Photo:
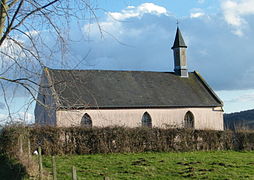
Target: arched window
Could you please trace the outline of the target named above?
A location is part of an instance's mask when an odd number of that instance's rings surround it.
[[[92,121],[90,116],[86,113],[85,113],[81,120],[81,126],[86,127],[92,127]]]
[[[194,116],[192,112],[188,111],[185,115],[184,120],[184,127],[187,128],[194,128]]]
[[[146,112],[143,114],[142,121],[142,127],[150,127],[151,129],[152,125],[152,120],[150,115],[148,115],[150,114]]]

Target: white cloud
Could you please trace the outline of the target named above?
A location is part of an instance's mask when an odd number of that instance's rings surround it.
[[[17,112],[19,113],[12,114],[11,117],[7,114],[0,114],[0,122],[1,124],[3,123],[7,123],[5,122],[9,123],[11,122],[12,123],[33,123],[35,118],[34,119],[34,115],[30,113],[26,112]]]
[[[191,13],[190,17],[192,18],[196,18],[201,17],[205,15],[203,12],[198,12],[194,13]]]
[[[34,122],[35,117],[33,116],[35,115],[27,112],[19,112],[17,116],[16,115],[16,119],[22,120],[23,122],[23,120],[28,123]]]
[[[240,11],[239,11],[238,7],[238,3],[230,0],[226,1],[222,3],[222,8],[224,15],[225,19],[227,22],[228,23],[234,26],[241,26],[244,22],[244,21],[241,17]]]
[[[143,4],[138,7],[138,11],[141,12],[153,14],[159,15],[160,14],[166,14],[167,12],[167,10],[163,7],[156,5],[152,3],[145,3]]]
[[[163,71],[173,71],[173,58],[171,48],[174,39],[176,28],[176,18],[163,10],[163,14],[149,13],[142,14],[139,10],[143,5],[139,6],[129,8],[131,12],[139,12],[140,14],[136,16],[126,16],[129,12],[129,10],[117,12],[120,17],[124,17],[125,21],[117,21],[109,17],[100,23],[104,32],[102,39],[96,23],[94,24],[85,25],[84,29],[89,30],[90,41],[79,42],[71,44],[71,51],[75,56],[76,61],[81,62],[77,68],[82,69],[100,69],[123,70],[140,70]],[[243,36],[240,31],[235,31],[239,37],[231,33],[232,29],[221,17],[219,13],[215,15],[205,15],[200,18],[196,18],[186,17],[181,19],[180,28],[188,47],[187,52],[188,66],[190,71],[196,70],[200,72],[212,87],[217,90],[242,89],[254,88],[254,73],[251,73],[254,66],[253,58],[254,54],[253,48],[254,38],[245,38],[254,34],[254,30],[251,29]],[[193,9],[193,12],[202,12],[202,9]],[[248,21],[248,23],[254,25],[254,22]],[[244,44],[244,49],[240,47]],[[90,53],[87,57],[88,49]],[[85,57],[84,61],[80,60]]]
[[[234,27],[236,30],[233,31],[234,34],[241,36],[243,35],[243,31],[246,25],[248,24],[245,18],[245,17],[250,15],[254,15],[254,1],[252,0],[224,0],[221,5],[222,11],[224,15],[224,17],[227,23]]]
[[[204,16],[205,14],[203,10],[198,8],[195,8],[191,10],[191,12],[190,17],[193,18],[198,18]]]
[[[12,40],[6,39],[1,46],[0,49],[1,54],[0,55],[1,61],[12,61],[12,59],[18,59],[20,57],[25,57],[25,55],[22,51],[21,47],[18,44],[18,43],[22,45],[25,42],[23,41],[18,37],[17,38],[17,43],[14,43]],[[7,55],[9,56],[6,56]]]
[[[232,33],[240,37],[244,36],[244,35],[243,31],[239,28],[239,29],[232,30]]]
[[[31,45],[30,39],[33,39],[35,37],[38,35],[39,35],[39,31],[32,30],[32,31],[25,32],[25,34],[17,35],[14,36],[13,39],[14,40],[6,38],[0,48],[0,53],[1,61],[5,60],[7,61],[15,59],[15,60],[19,61],[20,58],[24,58],[27,57],[27,58],[31,59],[32,57],[31,55],[28,57],[29,53],[25,53],[24,49],[29,50],[34,53],[35,53],[34,50],[33,45]],[[31,38],[29,39],[28,37],[30,37]]]
[[[36,36],[40,34],[40,31],[32,30],[25,33],[31,37]],[[22,35],[24,36],[25,39],[26,37],[26,35]]]
[[[1,75],[9,79],[20,78],[22,75],[24,78],[25,74],[30,77],[29,72],[35,71],[34,72],[38,71],[39,67],[39,63],[43,63],[42,58],[38,62],[39,54],[36,52],[41,52],[46,49],[47,48],[42,48],[43,50],[41,50],[39,45],[40,43],[37,38],[40,33],[37,31],[32,30],[34,31],[25,32],[25,34],[15,34],[10,38],[5,39],[3,43],[0,48],[0,70],[2,74]],[[38,45],[37,48],[34,45],[34,43]],[[33,40],[33,42],[30,41]]]
[[[160,15],[163,14],[167,14],[167,10],[163,7],[156,5],[152,3],[144,3],[137,7],[133,6],[129,6],[125,9],[120,12],[112,12],[108,13],[109,15],[110,16],[117,20],[123,20],[134,17],[140,17],[147,13],[152,14]]]
[[[253,93],[249,93],[238,96],[229,100],[224,101],[226,102],[231,102],[240,104],[248,102],[254,102],[254,91]]]

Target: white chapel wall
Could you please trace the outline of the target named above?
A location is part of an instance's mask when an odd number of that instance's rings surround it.
[[[93,126],[100,127],[113,126],[117,126],[136,127],[141,126],[141,120],[144,113],[147,112],[149,113],[152,119],[152,126],[157,127],[164,128],[168,126],[171,127],[183,127],[184,117],[187,112],[190,111],[194,114],[194,123],[195,129],[204,129],[223,130],[223,112],[218,110],[217,111],[212,108],[169,108],[167,109],[121,109],[83,110],[62,110],[56,112],[56,116],[57,120],[56,125],[62,127],[75,126],[79,126],[83,115],[86,113],[91,117]]]

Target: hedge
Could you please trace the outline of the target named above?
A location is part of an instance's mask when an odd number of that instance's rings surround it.
[[[41,146],[43,154],[49,155],[78,154],[113,153],[140,152],[145,152],[149,151],[158,152],[181,151],[212,150],[254,150],[254,132],[242,131],[237,132],[229,131],[198,130],[184,129],[170,129],[148,128],[136,128],[116,127],[94,128],[71,127],[69,128],[43,127],[34,127],[12,126],[3,128],[0,137],[0,152],[12,155],[19,151],[21,141],[22,143],[22,147],[26,152],[28,139],[30,140],[31,148],[31,153]]]

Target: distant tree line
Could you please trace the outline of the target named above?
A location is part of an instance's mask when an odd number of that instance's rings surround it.
[[[254,109],[250,110],[238,112],[228,114],[224,114],[224,123],[225,129],[230,129],[234,130],[241,129],[254,129]]]

